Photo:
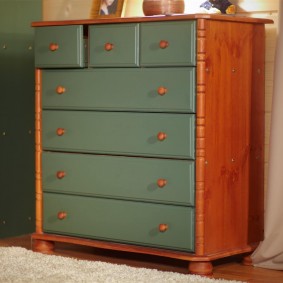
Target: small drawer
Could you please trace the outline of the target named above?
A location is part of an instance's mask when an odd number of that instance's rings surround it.
[[[138,202],[86,197],[44,193],[43,229],[46,232],[104,240],[165,248],[179,250],[190,251],[194,251],[194,209],[189,207],[176,206]]]
[[[58,67],[69,68],[77,68],[84,67],[85,63],[85,51],[83,35],[83,26],[79,25],[72,25],[68,26],[44,27],[39,27],[35,28],[35,66],[43,68],[54,68]]]
[[[141,25],[141,51],[140,66],[146,66],[196,66],[196,21],[175,21],[177,22],[143,23]]]
[[[195,113],[195,67],[183,68],[118,68],[108,69],[104,68],[98,69],[70,70],[43,70],[42,77],[42,105],[44,109],[105,110],[122,111],[126,110],[156,112],[176,112]]]
[[[193,159],[195,155],[195,115],[189,114],[140,113],[122,112],[61,111],[51,110],[44,110],[42,114],[42,123],[43,127],[42,132],[43,148],[50,150],[103,153],[125,155],[150,156],[175,157],[189,159]]]
[[[89,26],[89,67],[104,67],[108,66],[115,67],[121,67],[138,66],[138,57],[139,33],[138,24],[117,24],[113,25],[95,25]],[[112,83],[109,80],[108,83]]]
[[[43,190],[51,192],[64,193],[105,197],[140,200],[150,202],[154,202],[183,205],[194,205],[194,189],[195,175],[194,162],[187,160],[178,160],[147,158],[121,157],[97,155],[43,152],[42,159],[42,174]]]

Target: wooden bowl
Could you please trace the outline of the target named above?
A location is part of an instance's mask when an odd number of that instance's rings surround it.
[[[185,5],[184,0],[143,0],[143,12],[145,16],[164,15],[180,14],[184,13]]]

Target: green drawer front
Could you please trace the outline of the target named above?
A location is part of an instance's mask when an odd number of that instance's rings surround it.
[[[85,152],[107,153],[116,154],[155,156],[188,158],[194,158],[195,152],[195,116],[191,114],[135,113],[109,112],[90,112],[45,110],[42,115],[43,121],[43,149]],[[158,140],[157,135],[160,133],[166,133],[166,138],[162,141]],[[57,135],[57,129],[64,129],[64,134],[60,136]]]
[[[141,58],[140,65],[143,66],[164,66],[162,65],[171,66],[192,66],[196,65],[196,21],[188,21],[184,22],[173,22],[151,23],[141,23]],[[161,41],[168,44],[168,46],[164,48],[159,47]]]
[[[167,248],[179,250],[194,251],[194,209],[189,207],[174,206],[158,204],[142,203],[130,201],[115,200],[107,199],[44,193],[44,231],[54,233],[120,242]],[[164,232],[159,232],[159,224],[166,224],[169,228]],[[57,216],[59,212],[65,212],[66,216],[63,220],[59,220]]]
[[[171,68],[167,69],[157,68],[150,69],[146,68],[139,69],[135,68],[115,69],[62,70],[44,70],[42,77],[42,100],[43,108],[56,109],[80,109],[123,110],[134,110],[151,112],[195,112],[195,68]],[[165,94],[159,92],[163,87]]]
[[[42,157],[42,166],[43,172],[42,179],[44,191],[60,192],[67,193],[84,195],[101,196],[114,198],[133,199],[152,202],[173,203],[183,205],[194,205],[194,162],[185,160],[173,160],[167,159],[163,160],[151,158],[144,158],[103,156],[45,152]],[[60,173],[64,173],[64,177],[56,176]]]
[[[37,27],[35,30],[35,66],[45,68],[62,67],[66,68],[75,67],[83,67],[85,59],[84,51],[83,30],[83,26],[79,25],[69,26],[43,27]],[[50,50],[50,46],[52,43],[56,50],[52,51]]]
[[[113,25],[97,25],[89,26],[89,67],[100,67],[111,66],[115,67],[124,66],[138,66],[138,45],[139,33],[138,24],[117,24]],[[111,81],[107,82],[111,84]],[[106,48],[109,47],[109,50]]]

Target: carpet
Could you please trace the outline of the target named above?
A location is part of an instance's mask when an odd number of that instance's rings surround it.
[[[207,278],[195,275],[188,275],[171,272],[167,272],[151,269],[131,267],[124,265],[113,264],[97,261],[93,261],[81,260],[53,255],[47,255],[30,251],[24,248],[18,247],[0,247],[0,283],[23,283],[21,282],[34,283],[81,283],[145,283],[164,283],[168,282],[173,283],[189,283],[193,282],[200,283],[235,283],[240,281],[219,280]]]

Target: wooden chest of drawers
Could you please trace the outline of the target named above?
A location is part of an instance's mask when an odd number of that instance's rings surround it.
[[[212,272],[212,260],[226,256],[252,251],[263,235],[263,174],[264,104],[264,27],[266,20],[216,16],[187,15],[169,17],[116,19],[63,22],[35,22],[36,106],[36,165],[37,225],[33,240],[33,250],[46,252],[54,249],[54,242],[66,242],[171,257],[189,261],[189,272],[206,275]]]

